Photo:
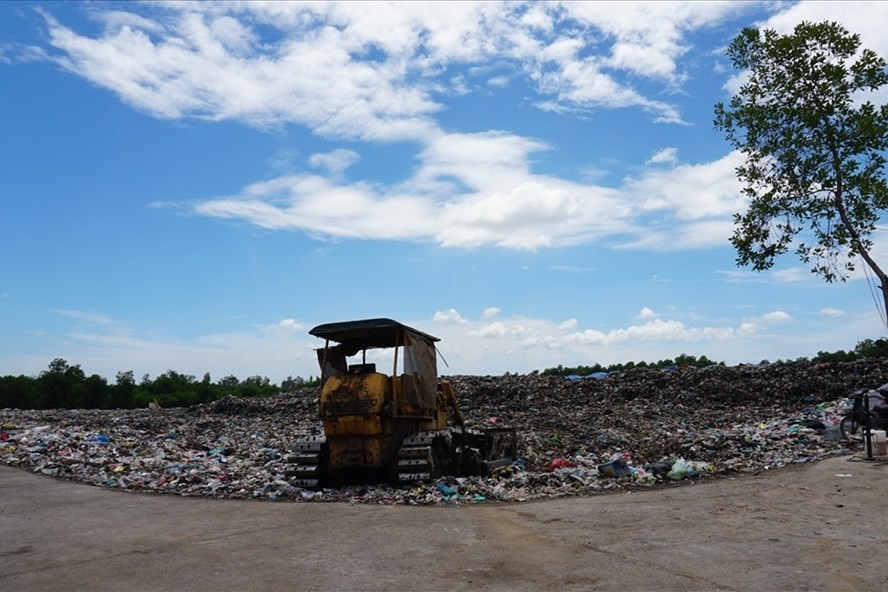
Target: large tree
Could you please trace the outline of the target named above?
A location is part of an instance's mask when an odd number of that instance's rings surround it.
[[[868,99],[870,93],[888,82],[885,60],[869,49],[862,49],[859,37],[833,22],[815,23],[800,23],[791,34],[783,35],[773,30],[744,29],[732,42],[727,53],[745,81],[727,106],[719,102],[715,107],[715,127],[723,132],[730,143],[745,155],[745,162],[736,170],[749,203],[747,211],[735,215],[735,227],[731,242],[737,251],[737,264],[761,271],[772,267],[776,258],[794,248],[798,257],[827,282],[847,279],[859,257],[879,280],[884,304],[888,310],[888,276],[872,257],[872,235],[882,212],[888,205],[888,186],[885,179],[885,151],[888,146],[888,105],[874,106]]]

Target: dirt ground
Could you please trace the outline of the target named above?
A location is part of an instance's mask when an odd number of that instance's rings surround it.
[[[128,494],[48,478],[0,466],[0,589],[7,590],[480,590],[876,590],[886,585],[888,463],[837,458],[755,475],[638,492],[526,503],[423,507],[215,500],[152,494]]]

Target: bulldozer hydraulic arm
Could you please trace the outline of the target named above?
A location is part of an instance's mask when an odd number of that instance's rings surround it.
[[[461,427],[465,425],[464,418],[460,409],[459,404],[451,385],[448,380],[440,380],[442,397],[444,401],[444,407],[449,408],[452,414],[455,424]]]

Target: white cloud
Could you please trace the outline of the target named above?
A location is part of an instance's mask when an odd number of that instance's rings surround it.
[[[792,316],[784,311],[779,310],[775,310],[765,314],[761,318],[762,321],[773,322],[780,322],[785,321],[792,320]]]
[[[836,318],[844,315],[846,313],[839,309],[828,307],[823,308],[819,311],[821,315],[831,318]]]
[[[842,23],[845,28],[860,35],[862,45],[871,49],[882,56],[888,56],[888,40],[884,34],[884,23],[888,21],[888,2],[848,1],[839,3],[823,2],[807,0],[790,5],[761,24],[761,28],[772,28],[783,34],[791,33],[795,26],[803,21],[813,22],[834,21]]]
[[[748,333],[752,332],[750,326],[734,328],[730,327],[690,327],[675,320],[665,321],[655,318],[644,324],[603,331],[592,329],[565,334],[564,331],[574,330],[579,323],[574,319],[555,324],[538,319],[520,317],[483,324],[469,323],[472,328],[465,334],[470,337],[511,341],[524,347],[535,346],[543,346],[548,349],[557,349],[590,346],[603,346],[628,343],[685,341],[692,342],[729,340],[740,334],[741,328]]]
[[[123,101],[156,117],[239,121],[262,129],[289,123],[303,124],[323,136],[370,140],[429,139],[439,132],[432,116],[441,108],[433,96],[440,87],[467,93],[466,83],[449,72],[450,65],[475,66],[501,62],[524,74],[540,95],[539,102],[557,109],[642,108],[659,121],[681,122],[676,106],[641,94],[631,82],[636,75],[661,84],[670,91],[686,79],[678,64],[689,47],[686,36],[697,29],[719,24],[725,17],[747,9],[734,3],[712,3],[691,6],[653,3],[531,4],[503,2],[419,3],[246,3],[155,3],[126,5],[128,10],[92,10],[89,15],[103,22],[103,30],[94,36],[83,35],[41,11],[46,17],[53,54],[38,48],[32,54],[47,55],[60,66],[118,94]],[[497,75],[488,84],[499,88],[510,79]]]
[[[501,313],[502,309],[498,307],[487,307],[482,313],[482,318],[486,320],[492,319],[496,317]]]
[[[559,90],[559,97],[582,106],[595,105],[600,101],[617,104],[638,106],[654,114],[656,121],[679,123],[683,120],[675,106],[638,95],[627,86],[621,85],[605,73],[605,69],[626,70],[641,77],[663,81],[666,85],[678,86],[687,76],[679,70],[678,61],[690,47],[684,38],[688,31],[717,24],[729,16],[748,9],[740,3],[707,3],[703,4],[602,2],[588,3],[566,4],[565,10],[583,24],[601,32],[606,37],[614,40],[609,53],[578,60],[575,45],[565,44],[560,53],[562,67],[541,79]],[[547,50],[552,51],[557,45],[553,43]]]
[[[734,334],[734,329],[727,327],[714,328],[710,327],[696,328],[689,327],[682,323],[674,320],[666,321],[655,319],[642,325],[636,325],[623,329],[616,329],[605,332],[594,330],[588,330],[570,335],[567,339],[578,343],[588,344],[607,345],[632,341],[693,341],[730,339]]]
[[[358,161],[360,157],[357,153],[351,150],[343,149],[338,149],[328,153],[320,154],[314,154],[309,158],[309,162],[313,167],[326,169],[330,173],[334,175],[339,174]]]
[[[466,95],[470,93],[471,89],[464,75],[460,74],[451,78],[449,88],[452,93],[458,95]]]
[[[124,102],[157,117],[237,121],[264,129],[299,123],[321,136],[369,141],[416,141],[418,164],[411,176],[394,183],[346,182],[338,176],[358,159],[357,152],[341,149],[308,158],[319,174],[289,175],[252,184],[237,193],[201,201],[193,210],[201,215],[238,219],[266,229],[303,231],[313,237],[416,241],[463,248],[491,245],[515,249],[537,249],[595,243],[634,249],[695,249],[726,245],[732,230],[731,215],[746,208],[734,170],[743,158],[735,152],[713,161],[679,165],[675,146],[659,149],[646,163],[664,165],[644,170],[616,187],[534,172],[532,156],[551,147],[539,140],[501,131],[451,133],[438,124],[439,94],[473,92],[462,67],[484,92],[498,92],[497,84],[524,75],[532,96],[527,100],[568,114],[593,109],[640,108],[659,121],[681,122],[681,113],[666,98],[688,77],[683,63],[691,34],[754,8],[743,3],[578,3],[574,4],[472,3],[254,3],[131,4],[124,10],[90,11],[103,24],[100,32],[85,35],[47,16],[52,58],[60,66],[118,94]],[[864,13],[884,11],[883,5],[845,3],[829,8],[802,1],[773,16],[775,27],[807,15],[844,13],[843,22],[865,26],[871,46],[888,43]]]
[[[289,175],[250,185],[236,195],[199,202],[193,209],[198,214],[222,218],[240,218],[265,229],[299,229],[314,236],[402,240],[433,240],[444,246],[471,247],[492,244],[507,248],[530,249],[549,246],[577,244],[631,230],[632,208],[616,190],[580,184],[529,172],[528,155],[546,146],[522,137],[495,132],[477,134],[446,134],[431,142],[421,155],[421,163],[413,177],[400,184],[383,187],[363,183],[341,184],[334,179],[313,175]]]
[[[743,321],[740,325],[737,332],[741,335],[750,335],[758,332],[762,328],[759,324],[752,321]]]
[[[430,200],[399,194],[380,195],[374,188],[362,183],[338,185],[331,180],[312,175],[293,175],[247,186],[240,195],[198,203],[194,208],[196,213],[217,218],[241,218],[259,227],[276,230],[301,229],[314,236],[401,240],[419,240],[435,234],[435,206]]]
[[[735,170],[743,161],[743,154],[735,151],[716,161],[697,165],[682,165],[669,169],[646,170],[640,177],[627,179],[624,183],[624,191],[633,197],[639,208],[645,211],[671,210],[679,221],[691,221],[714,216],[727,217],[745,208],[746,203],[740,192],[742,186],[736,177]]]
[[[800,340],[798,350],[788,350],[786,340],[774,340],[776,326],[783,332],[811,320],[774,324],[787,314],[778,310],[757,318],[693,325],[658,318],[624,327],[576,329],[573,321],[551,321],[543,318],[517,317],[493,321],[489,318],[466,319],[452,308],[424,320],[401,319],[408,324],[441,337],[439,346],[450,366],[441,372],[457,374],[496,374],[507,370],[525,372],[559,365],[652,361],[688,353],[733,363],[813,355],[816,349],[835,350],[871,335],[875,314],[855,315],[822,335],[815,347]],[[322,342],[295,328],[301,324],[290,318],[267,325],[248,325],[223,332],[188,338],[158,333],[153,326],[149,331],[126,328],[115,322],[66,333],[69,342],[58,349],[56,356],[75,361],[89,373],[100,373],[112,379],[116,372],[132,369],[139,375],[148,373],[155,376],[171,368],[198,376],[209,371],[215,379],[231,373],[241,378],[254,375],[268,376],[277,383],[288,375],[301,376],[317,375],[317,362],[313,350]],[[18,355],[4,362],[13,365],[8,372],[41,371],[48,360]]]
[[[263,129],[289,122],[304,124],[323,136],[372,140],[413,139],[428,136],[437,127],[428,117],[440,107],[420,87],[402,84],[405,73],[392,61],[355,60],[349,32],[331,27],[287,35],[280,41],[258,40],[246,21],[238,22],[232,16],[214,14],[214,9],[195,4],[156,6],[151,17],[109,28],[98,38],[82,36],[50,18],[50,42],[59,52],[53,59],[62,67],[118,94],[125,102],[156,117],[177,119],[189,117],[212,120],[237,120]]]
[[[509,334],[512,330],[501,322],[497,321],[492,323],[491,323],[469,333],[469,335],[480,337],[501,336]]]
[[[451,308],[444,311],[439,311],[434,314],[433,321],[437,323],[464,324],[468,322],[455,310],[455,309]]]
[[[71,341],[60,352],[61,357],[77,361],[88,373],[99,373],[112,380],[118,371],[134,370],[138,377],[144,373],[156,376],[170,369],[200,377],[208,371],[215,380],[232,374],[242,379],[254,375],[267,376],[277,383],[288,375],[317,375],[318,371],[312,349],[318,346],[299,332],[288,330],[270,330],[266,327],[255,327],[229,333],[212,334],[186,339],[174,336],[144,333],[112,327],[105,332],[70,332],[65,336]]]
[[[472,134],[457,133],[442,135],[429,142],[419,156],[421,167],[409,184],[418,188],[429,191],[440,191],[443,196],[450,195],[455,187],[447,184],[447,179],[458,179],[464,186],[475,190],[496,188],[513,185],[526,179],[529,174],[528,155],[549,148],[544,144],[536,140],[502,132],[485,132]]]
[[[537,81],[541,90],[546,93],[555,95],[560,103],[541,101],[537,105],[546,110],[560,112],[567,112],[572,108],[594,109],[603,107],[616,108],[638,107],[652,114],[656,122],[671,123],[683,123],[681,115],[674,105],[646,98],[630,88],[621,84],[602,69],[602,63],[593,58],[578,58],[580,47],[576,44],[568,46],[569,50],[562,55],[562,48],[553,46],[542,52],[542,60],[558,63],[557,69],[550,71],[536,71],[530,76]]]
[[[637,317],[638,318],[643,320],[648,319],[653,319],[660,316],[651,309],[645,306],[640,312]]]
[[[284,319],[278,322],[278,327],[289,330],[298,330],[302,329],[302,325],[295,321],[294,319],[288,318],[289,319]]]
[[[678,71],[676,61],[690,48],[684,38],[686,31],[718,24],[726,18],[748,9],[740,3],[606,2],[585,3],[572,3],[567,8],[576,18],[595,27],[615,39],[611,54],[607,59],[608,66],[628,69],[639,75],[663,80],[669,82],[680,82],[685,75]]]
[[[551,33],[554,27],[553,16],[546,8],[544,4],[533,4],[528,6],[527,10],[519,21],[524,25],[547,33]]]
[[[567,330],[572,330],[576,328],[578,324],[577,320],[572,318],[562,322],[558,325],[558,329]]]
[[[201,200],[193,209],[201,215],[242,220],[265,229],[302,231],[313,237],[424,241],[465,249],[489,245],[515,249],[537,249],[607,241],[631,249],[682,249],[725,245],[730,232],[730,215],[744,206],[733,168],[739,163],[735,153],[713,162],[648,170],[617,188],[533,172],[531,155],[551,148],[539,140],[505,132],[449,133],[439,126],[437,93],[472,92],[465,76],[454,67],[488,80],[488,93],[522,74],[535,94],[527,100],[564,112],[640,107],[658,121],[682,122],[677,107],[635,84],[637,76],[671,94],[687,78],[680,63],[689,48],[687,36],[748,8],[735,3],[677,4],[637,3],[522,4],[505,2],[457,3],[136,3],[124,10],[90,12],[104,24],[99,34],[82,34],[46,14],[53,60],[60,66],[118,94],[128,105],[157,117],[237,121],[266,130],[295,122],[324,137],[368,141],[418,141],[418,164],[412,176],[395,183],[345,182],[339,175],[359,159],[356,151],[341,149],[308,157],[319,174],[288,175],[251,184],[236,194]],[[675,166],[677,148],[664,147],[647,162]]]
[[[748,71],[742,71],[732,75],[728,78],[722,88],[726,91],[727,96],[724,101],[728,102],[729,98],[739,93],[743,85],[749,81],[751,77],[751,73]]]
[[[733,169],[739,163],[737,152],[713,162],[645,172],[639,177],[625,179],[622,189],[579,183],[530,171],[530,155],[548,147],[535,140],[501,132],[487,132],[474,134],[443,134],[430,141],[419,156],[420,164],[409,179],[387,186],[362,183],[343,184],[336,176],[290,175],[251,184],[235,195],[200,202],[193,208],[197,214],[225,218],[240,218],[263,228],[300,230],[316,237],[433,241],[444,246],[470,248],[488,245],[517,249],[535,249],[612,240],[611,245],[629,249],[673,250],[727,245],[733,228],[731,214],[745,207]],[[312,163],[335,171],[357,158],[348,150],[314,156]]]
[[[130,12],[115,10],[99,12],[93,13],[93,17],[101,22],[104,26],[106,33],[112,33],[125,27],[136,29],[140,29],[154,34],[161,35],[165,33],[163,26],[149,19]]]
[[[651,158],[646,161],[646,164],[662,164],[660,163],[674,164],[678,161],[676,147],[667,147],[656,152]]]
[[[777,4],[781,9],[768,19],[755,25],[761,29],[773,29],[782,34],[790,34],[801,21],[813,22],[832,21],[841,23],[847,30],[860,36],[862,47],[871,49],[884,58],[888,55],[888,39],[884,33],[884,23],[888,21],[888,2],[857,1],[827,2],[804,0],[796,3]],[[726,83],[726,90],[734,95],[749,76],[745,72],[734,76]],[[888,102],[888,88],[883,87],[873,98],[873,102],[877,104]]]

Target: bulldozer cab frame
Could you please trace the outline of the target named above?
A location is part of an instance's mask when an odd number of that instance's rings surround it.
[[[388,318],[371,319],[323,324],[312,329],[309,334],[326,340],[325,347],[316,350],[321,371],[321,389],[331,377],[358,374],[386,373],[393,378],[392,384],[394,399],[404,401],[412,407],[429,410],[436,409],[438,381],[435,343],[441,340],[433,336]],[[378,349],[393,349],[390,373],[385,372],[382,363],[386,356],[377,356],[380,363],[367,361],[367,352]],[[349,360],[360,354],[359,360]]]

